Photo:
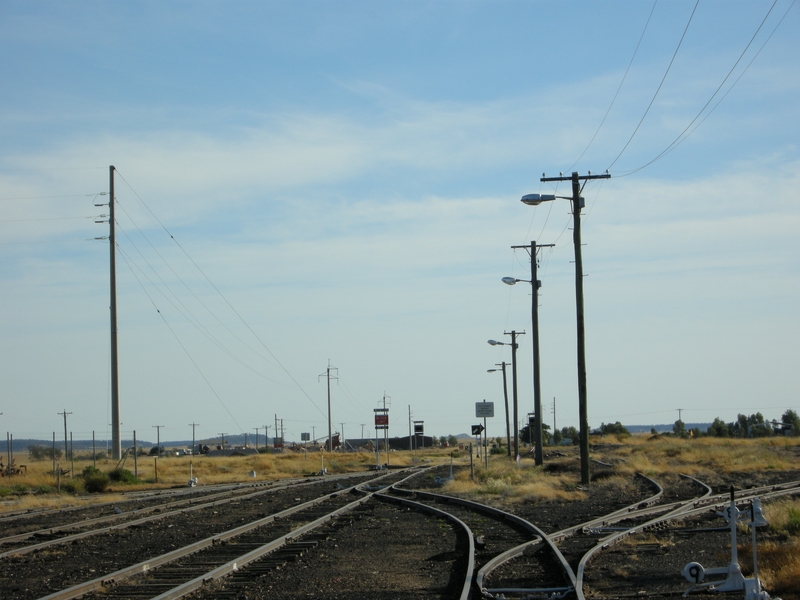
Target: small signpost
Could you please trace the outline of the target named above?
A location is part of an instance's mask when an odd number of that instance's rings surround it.
[[[379,460],[379,444],[378,431],[382,430],[387,433],[389,426],[389,417],[387,408],[374,408],[374,419],[376,434],[376,445],[375,449],[376,461],[376,469],[380,469]],[[388,440],[386,440],[387,464],[388,466],[389,456]]]
[[[414,421],[413,423],[415,439],[417,435],[418,436],[422,436],[421,440],[422,444],[422,449],[424,449],[424,421]]]
[[[484,458],[485,468],[488,469],[488,440],[486,432],[486,418],[494,418],[494,403],[483,400],[483,402],[476,402],[476,417],[485,419],[482,428],[484,432]]]

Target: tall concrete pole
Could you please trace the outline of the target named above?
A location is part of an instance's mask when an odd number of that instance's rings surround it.
[[[115,216],[114,165],[109,167],[109,187],[110,191],[109,208],[110,287],[110,323],[111,345],[111,409],[112,431],[112,460],[119,460],[121,456],[120,409],[118,370],[118,336],[116,285]]]

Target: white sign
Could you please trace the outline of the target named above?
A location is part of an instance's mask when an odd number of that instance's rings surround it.
[[[487,402],[476,402],[476,417],[483,418],[485,417],[492,418],[494,417],[494,402]]]

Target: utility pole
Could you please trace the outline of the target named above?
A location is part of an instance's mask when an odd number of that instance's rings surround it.
[[[109,168],[109,215],[103,215],[94,222],[100,224],[105,223],[104,218],[108,216],[109,230],[108,236],[110,259],[109,265],[110,269],[110,332],[111,354],[110,358],[111,380],[111,412],[112,442],[111,455],[113,460],[119,460],[121,456],[119,383],[118,376],[118,335],[116,289],[116,256],[115,213],[115,181],[114,176],[115,168],[112,164]],[[106,206],[102,202],[94,206]],[[97,237],[98,240],[107,239],[103,237]]]
[[[540,359],[538,313],[538,290],[541,286],[541,282],[537,277],[537,245],[535,241],[531,241],[530,246],[512,246],[512,249],[525,248],[530,256],[531,266],[532,306],[531,312],[532,324],[533,366],[534,403],[535,426],[534,431],[534,451],[535,465],[541,466],[543,462],[542,423],[540,369]],[[538,247],[551,247],[555,244],[538,245]]]
[[[329,452],[333,450],[331,412],[331,390],[330,385],[331,379],[338,380],[337,376],[332,376],[331,373],[332,370],[338,373],[338,369],[336,367],[332,367],[329,358],[326,373],[321,374],[318,378],[325,376],[327,377],[327,397],[328,419],[328,441],[327,448]]]
[[[225,437],[226,433],[218,433],[219,436],[220,434],[221,440],[221,449],[224,450],[225,441]]]
[[[512,341],[512,386],[513,408],[514,430],[514,457],[519,456],[519,433],[518,428],[519,424],[518,413],[518,398],[517,379],[516,352],[518,345],[515,338],[519,333],[513,330],[506,335],[511,335]]]
[[[341,442],[343,448],[346,450],[346,446],[345,445],[346,439],[344,431],[344,427],[345,423],[340,423],[341,427],[341,435],[340,444]]]
[[[581,243],[581,226],[580,215],[584,203],[580,193],[588,180],[611,178],[609,173],[594,175],[579,176],[578,172],[573,172],[570,177],[541,177],[540,182],[559,181],[572,181],[573,237],[575,256],[576,314],[577,328],[577,360],[579,403],[580,436],[581,474],[582,485],[589,485],[590,481],[589,435],[588,412],[587,385],[585,353],[585,335],[582,256]],[[585,182],[582,187],[581,181]]]
[[[63,415],[64,420],[65,448],[65,459],[69,457],[68,441],[67,426],[67,415],[74,414],[71,412],[67,412],[64,408],[63,412],[56,414]]]
[[[408,405],[408,415],[409,437],[409,451],[413,451],[412,434],[412,418],[411,407],[412,406]]]
[[[120,414],[119,384],[118,377],[118,332],[116,286],[116,248],[115,225],[115,202],[114,179],[115,168],[112,164],[109,168],[109,237],[110,259],[110,323],[111,345],[111,396],[112,444],[112,459],[118,461],[121,457]]]
[[[192,453],[194,453],[195,449],[195,427],[201,425],[193,422],[189,424],[192,428]]]
[[[511,440],[509,416],[509,406],[507,384],[506,368],[509,364],[504,362],[495,365],[501,367],[503,378],[503,385],[506,423],[507,441],[507,453],[510,458],[511,456]],[[489,372],[493,372],[498,369],[490,369]]]
[[[553,429],[554,435],[557,430],[556,417],[556,397],[554,397],[553,400],[553,409],[552,407],[554,423]]]
[[[682,421],[681,414],[683,409],[677,409],[677,410],[679,414],[679,419],[677,420]]]
[[[363,443],[364,435],[364,428],[366,424],[360,424],[361,428],[361,439]]]
[[[274,415],[275,421],[275,426],[273,440],[273,448],[277,448],[276,440],[279,436],[278,421],[277,414]],[[281,439],[281,445],[283,441]]]
[[[160,428],[165,427],[162,425],[155,425],[157,426],[152,426],[152,427],[157,429],[157,457],[161,457],[160,433]]]
[[[258,431],[261,429],[258,427],[254,427],[256,428],[252,428],[255,430],[256,434],[255,445],[257,453],[258,451]]]
[[[270,427],[269,425],[264,425],[263,427],[265,431],[265,449],[269,450],[268,449],[268,431]]]

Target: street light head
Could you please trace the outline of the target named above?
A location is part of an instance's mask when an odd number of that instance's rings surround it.
[[[506,345],[505,343],[490,339],[489,341],[488,339],[488,344],[489,344],[493,346],[500,345]]]
[[[496,369],[488,369],[487,371],[488,373],[495,372],[498,370]],[[2,414],[1,412],[0,414]]]
[[[540,204],[545,201],[552,201],[556,199],[556,195],[546,194],[528,194],[521,197],[521,202],[528,205],[536,206]]]
[[[507,284],[508,285],[515,285],[519,280],[515,278],[511,277],[503,277],[502,279],[503,283]]]

